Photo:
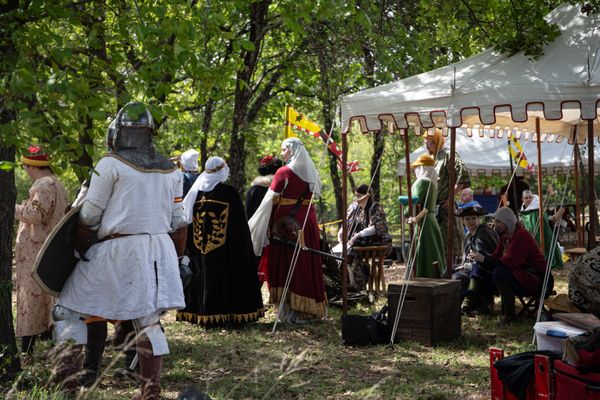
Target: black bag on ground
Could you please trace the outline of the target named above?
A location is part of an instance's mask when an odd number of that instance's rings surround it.
[[[387,322],[387,304],[378,312],[374,312],[371,316],[355,315],[350,315],[342,316],[341,320],[342,326],[342,339],[344,344],[350,346],[360,346],[389,343],[390,337],[390,331]]]

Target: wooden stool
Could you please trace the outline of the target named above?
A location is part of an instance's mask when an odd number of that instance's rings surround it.
[[[380,295],[386,288],[384,273],[384,260],[389,249],[389,246],[355,246],[351,249],[356,253],[356,256],[363,260],[366,263],[370,263],[370,271],[368,283],[368,291],[373,293],[373,286],[375,286],[375,291]]]
[[[564,252],[569,256],[572,261],[576,261],[579,257],[583,255],[587,252],[587,248],[573,248],[569,249],[566,249]]]

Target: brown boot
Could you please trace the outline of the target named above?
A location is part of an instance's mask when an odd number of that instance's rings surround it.
[[[54,373],[50,383],[57,385],[69,394],[74,395],[79,389],[79,377],[81,370],[82,355],[83,345],[71,345],[63,344],[57,346],[53,351],[56,364]]]
[[[135,400],[159,400],[161,391],[160,384],[160,377],[162,366],[162,356],[154,356],[151,343],[147,335],[143,334],[137,338],[137,351],[140,369],[141,392],[132,398]]]

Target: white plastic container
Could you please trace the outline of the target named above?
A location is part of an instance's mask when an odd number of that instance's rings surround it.
[[[536,334],[537,350],[549,350],[560,354],[564,354],[565,339],[579,335],[585,332],[585,331],[561,321],[548,321],[544,322],[539,322],[535,324],[534,329]]]

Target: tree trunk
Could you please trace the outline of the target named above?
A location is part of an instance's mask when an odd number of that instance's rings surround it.
[[[373,154],[371,160],[371,165],[370,174],[372,183],[371,184],[375,199],[378,202],[380,198],[380,178],[381,164],[380,160],[383,154],[385,138],[383,132],[379,130],[372,133],[373,135]],[[364,65],[365,77],[369,87],[374,87],[377,83],[375,79],[375,74],[376,58],[366,34],[362,47],[364,60]]]
[[[268,95],[262,104],[256,104],[252,105],[251,100],[258,90],[253,88],[253,77],[258,65],[260,50],[267,28],[269,7],[271,0],[254,1],[250,4],[249,27],[248,39],[253,43],[255,49],[249,50],[241,49],[240,57],[243,61],[243,64],[236,74],[236,84],[234,98],[234,112],[231,133],[229,155],[230,176],[232,185],[243,195],[246,181],[245,170],[246,146],[244,131],[248,125],[251,108],[255,108],[254,113],[268,100]],[[260,103],[262,95],[258,95],[256,101]]]
[[[242,124],[240,116],[236,114],[234,117],[231,133],[228,164],[230,168],[230,177],[232,185],[236,188],[241,196],[244,192],[245,184],[245,161],[246,157],[245,138],[241,130]]]
[[[0,171],[0,219],[0,353],[2,353],[2,362],[0,366],[0,381],[11,381],[20,370],[20,362],[14,333],[12,307],[12,263],[13,257],[12,252],[14,217],[14,207],[16,200],[16,189],[13,171]],[[0,161],[15,162],[15,146],[6,147],[0,144]],[[5,111],[0,117],[1,124],[5,124],[13,117]]]
[[[0,354],[2,354],[0,365],[0,382],[5,382],[13,380],[21,369],[13,324],[12,305],[12,256],[14,216],[14,207],[16,200],[16,191],[14,171],[0,171]],[[0,15],[4,19],[3,28],[0,32],[0,72],[7,76],[15,67],[18,55],[15,50],[14,38],[13,34],[18,25],[15,17],[13,21],[14,14],[19,8],[19,1],[15,0],[4,1],[0,7]],[[14,142],[3,142],[0,135],[0,161],[15,162],[15,150]],[[4,103],[4,98],[0,96],[0,125],[6,128],[9,124],[15,120],[15,115]]]
[[[212,121],[212,118],[216,103],[213,99],[208,99],[208,100],[204,108],[202,124],[201,128],[202,136],[200,139],[200,154],[199,169],[203,170],[206,162],[208,158],[208,154],[207,141],[209,134]]]

